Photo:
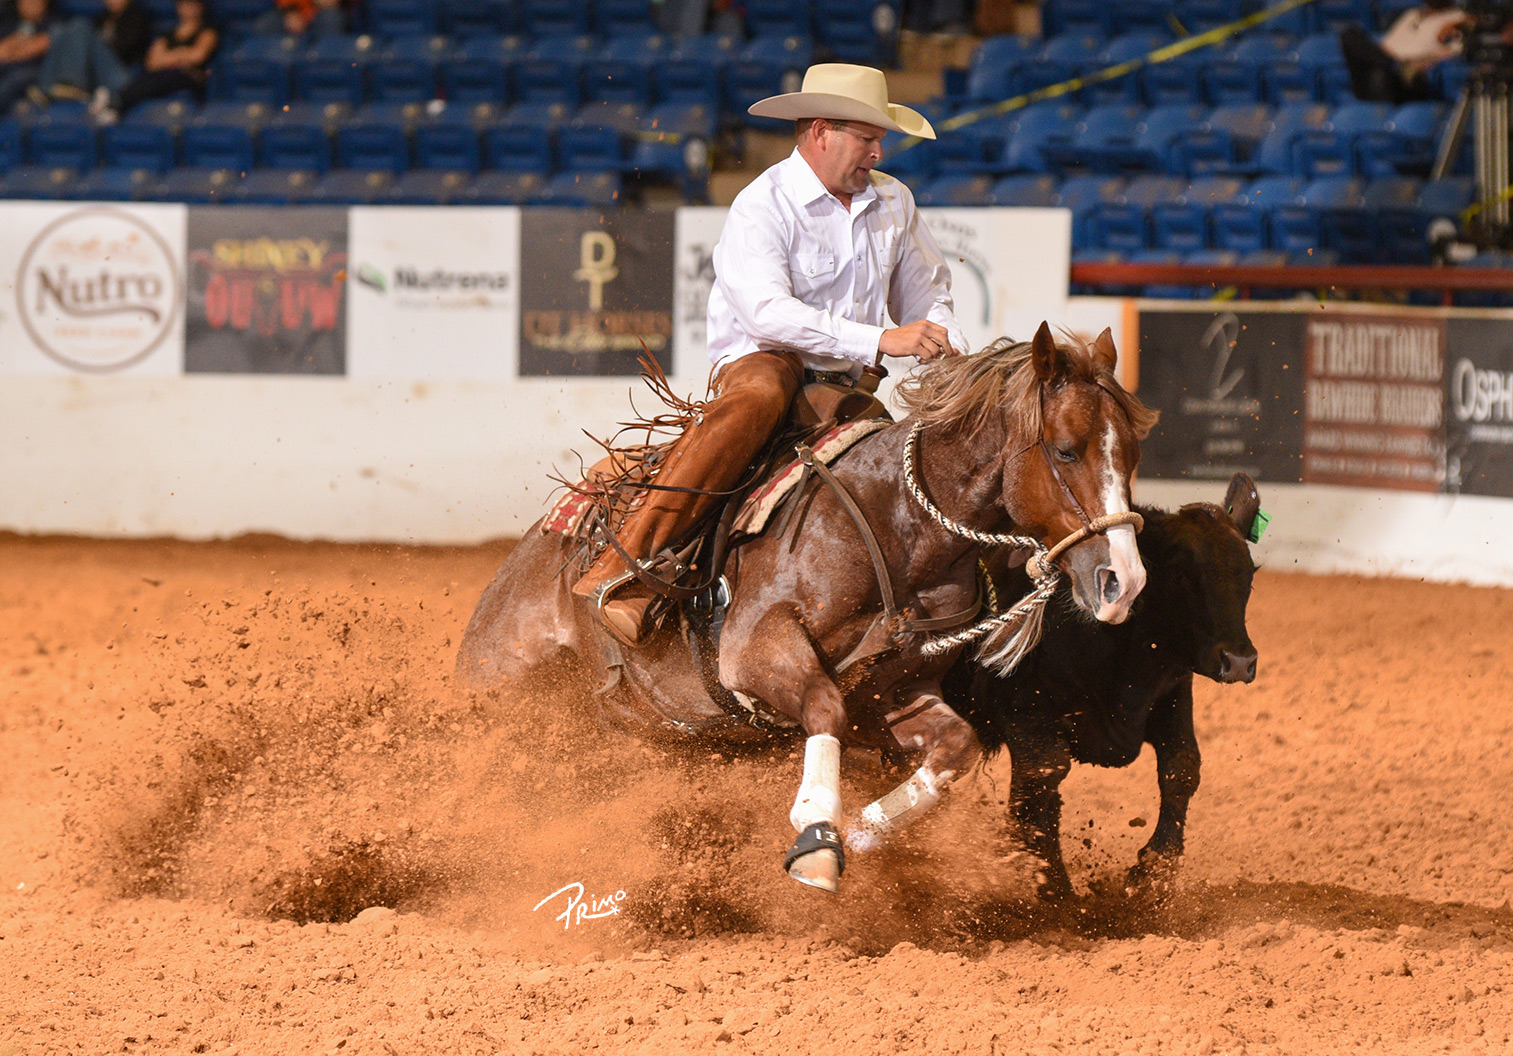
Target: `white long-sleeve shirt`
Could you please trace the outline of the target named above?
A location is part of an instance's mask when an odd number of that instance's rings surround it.
[[[827,190],[797,150],[788,158],[772,166],[735,197],[713,255],[715,279],[708,301],[707,349],[712,362],[721,364],[759,350],[787,348],[799,352],[807,368],[860,373],[861,367],[873,363],[885,328],[927,319],[943,326],[957,351],[968,352],[967,342],[954,315],[948,266],[920,216],[909,189],[894,178],[873,170],[870,186],[853,196],[849,210]]]

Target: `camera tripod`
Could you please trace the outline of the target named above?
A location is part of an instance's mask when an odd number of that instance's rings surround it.
[[[1469,233],[1480,246],[1490,246],[1505,243],[1509,234],[1510,206],[1509,198],[1510,168],[1509,80],[1505,73],[1483,67],[1476,68],[1458,96],[1437,147],[1430,178],[1437,180],[1449,174],[1459,157],[1468,127],[1473,133],[1474,174],[1480,207],[1471,220]]]

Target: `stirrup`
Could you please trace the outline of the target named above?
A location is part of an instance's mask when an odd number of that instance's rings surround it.
[[[627,639],[614,628],[605,615],[604,608],[614,591],[636,578],[634,571],[628,571],[605,581],[596,589],[593,597],[594,611],[600,625],[613,639],[626,648],[634,648],[640,644],[638,641]]]

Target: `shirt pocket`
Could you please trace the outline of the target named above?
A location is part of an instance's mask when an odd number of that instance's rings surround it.
[[[889,286],[893,274],[897,266],[900,247],[899,230],[890,229],[870,233],[868,237],[872,248],[880,286],[885,289]]]
[[[795,295],[798,299],[807,301],[808,297],[826,289],[832,285],[836,271],[836,256],[832,253],[796,253],[793,257],[791,272]]]

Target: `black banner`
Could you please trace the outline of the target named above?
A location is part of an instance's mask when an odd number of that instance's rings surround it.
[[[346,354],[346,313],[347,211],[341,208],[243,208],[219,206],[190,209],[187,226],[188,266],[185,365],[186,373],[344,374]]]
[[[1513,326],[1507,318],[1450,318],[1446,323],[1445,408],[1447,452],[1445,488],[1446,492],[1513,498]]]
[[[671,211],[600,213],[576,210],[528,209],[523,216],[522,241],[520,374],[524,376],[590,375],[633,375],[639,372],[638,358],[648,352],[667,371],[672,371],[672,336],[674,215]]]
[[[1140,315],[1139,394],[1144,402],[1161,412],[1161,420],[1142,445],[1141,474],[1156,479],[1226,479],[1241,469],[1260,482],[1299,482],[1302,474],[1304,369],[1302,363],[1304,316],[1291,313],[1214,311],[1180,312],[1142,310]]]

